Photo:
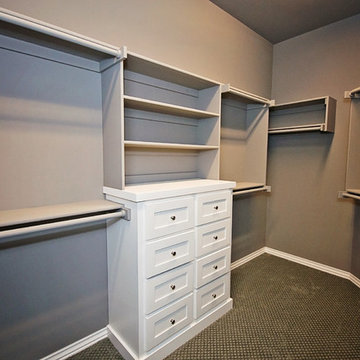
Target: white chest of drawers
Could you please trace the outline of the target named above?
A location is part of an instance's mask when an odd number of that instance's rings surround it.
[[[109,338],[125,359],[162,359],[224,314],[233,307],[230,295],[230,260],[231,238],[232,192],[233,182],[212,180],[185,180],[174,182],[130,186],[122,190],[103,188],[107,199],[120,203],[131,210],[131,220],[127,222],[109,222],[107,231],[108,253],[109,309]]]

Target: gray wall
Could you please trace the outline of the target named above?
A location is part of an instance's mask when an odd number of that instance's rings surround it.
[[[116,45],[127,45],[130,50],[210,78],[268,97],[271,89],[272,45],[207,0],[161,0],[157,1],[139,0],[80,0],[76,1],[48,0],[0,0],[0,6]],[[55,351],[107,325],[106,242],[104,228],[90,229],[79,232],[60,234],[0,248],[0,286],[2,293],[0,300],[0,359],[34,359]],[[97,198],[101,197],[101,131],[98,114],[100,101],[99,95],[93,93],[92,102],[83,107],[94,113],[94,122],[83,127],[87,134],[80,133],[78,124],[69,123],[76,126],[76,134],[81,138],[82,150],[76,155],[81,157],[85,150],[89,157],[75,159],[85,168],[79,169],[73,165],[73,159],[54,146],[51,150],[51,157],[55,160],[54,173],[48,173],[42,165],[34,163],[35,168],[24,163],[24,167],[17,163],[11,172],[19,172],[30,179],[42,174],[44,179],[45,195],[34,181],[32,189],[23,178],[16,178],[17,187],[10,177],[2,188],[11,187],[11,195],[1,194],[0,202],[4,209]],[[234,259],[239,258],[262,246],[265,240],[265,220],[266,198],[264,194],[235,201],[234,210]],[[24,144],[20,143],[12,148],[11,156],[23,162],[22,153],[34,160]],[[34,122],[31,126],[39,140],[48,141],[47,134],[36,131],[43,124]],[[64,123],[57,135],[65,134],[69,124]],[[27,79],[29,90],[36,84],[36,79]],[[23,124],[20,133],[26,137],[28,124]],[[75,151],[76,138],[71,144],[71,153]],[[61,167],[61,177],[56,176],[59,163]],[[49,138],[57,140],[55,134],[50,131]],[[9,166],[8,159],[5,155],[1,160]],[[8,133],[12,132],[11,123],[7,125]],[[27,147],[39,153],[37,147]],[[79,175],[73,176],[72,169]],[[253,213],[252,222],[248,221]],[[50,103],[57,103],[53,98]]]
[[[354,212],[354,201],[337,199],[337,191],[344,190],[349,119],[349,100],[344,100],[344,91],[359,87],[360,71],[359,63],[360,49],[360,15],[353,17],[278,44],[274,46],[272,98],[279,102],[297,100],[320,96],[329,95],[337,99],[336,127],[334,135],[315,133],[308,133],[270,136],[269,147],[268,182],[273,188],[269,200],[267,218],[267,246],[348,271],[351,271],[352,248],[358,248],[353,229],[359,230],[359,212]],[[355,254],[353,260],[353,268],[359,270]]]

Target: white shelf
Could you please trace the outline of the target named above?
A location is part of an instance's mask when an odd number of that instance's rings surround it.
[[[113,195],[115,197],[137,202],[163,198],[187,195],[204,192],[224,190],[235,186],[235,182],[218,180],[204,179],[190,179],[188,180],[181,180],[165,182],[156,182],[152,183],[128,185],[122,190],[106,187],[103,190],[109,200],[110,200]]]
[[[270,124],[268,132],[270,134],[292,133],[316,131],[325,132],[334,132],[335,126],[336,104],[336,100],[328,96],[278,104],[270,106]]]
[[[272,101],[269,99],[241,90],[230,86],[230,84],[223,84],[221,90],[223,94],[223,98],[227,98],[231,99],[240,100],[240,98],[243,103],[250,104],[256,104],[271,105]]]
[[[246,194],[257,192],[270,192],[270,186],[266,186],[265,184],[259,183],[241,182],[237,182],[236,185],[233,190],[233,195],[237,195]]]
[[[147,148],[169,149],[189,150],[195,150],[200,151],[213,150],[217,150],[219,146],[201,145],[191,144],[169,143],[152,142],[138,141],[130,141],[124,140],[124,144],[126,148]]]
[[[220,86],[220,83],[180,69],[166,64],[129,51],[127,54],[127,59],[125,65],[125,69],[134,72],[144,74],[144,75],[159,79],[194,89],[201,90],[211,87]]]
[[[31,223],[46,222],[57,219],[74,217],[89,214],[106,212],[119,210],[122,207],[118,204],[104,200],[96,200],[92,201],[77,202],[53,205],[11,210],[0,211],[0,228],[14,227],[24,225]]]
[[[214,113],[195,109],[186,107],[169,104],[161,102],[144,99],[126,95],[124,95],[124,101],[125,107],[145,111],[155,112],[165,114],[187,117],[191,118],[202,119],[219,116],[219,114]]]
[[[276,128],[269,128],[268,133],[271,134],[291,133],[304,132],[320,131],[324,131],[323,128],[324,128],[324,124],[313,124],[315,125],[307,126],[309,125],[297,126],[280,127]]]
[[[0,32],[4,37],[17,39],[9,43],[3,39],[2,47],[27,54],[37,56],[58,62],[78,67],[82,67],[92,71],[101,72],[102,68],[126,57],[126,48],[120,48],[50,24],[11,11],[0,7]],[[28,43],[26,47],[22,46],[19,48],[18,43]],[[40,47],[44,51],[39,51]],[[90,64],[96,62],[96,65]],[[60,57],[58,53],[62,53]]]

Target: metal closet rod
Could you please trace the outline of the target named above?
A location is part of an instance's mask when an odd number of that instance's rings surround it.
[[[26,235],[37,232],[41,232],[58,229],[74,226],[82,225],[87,223],[91,223],[98,222],[111,219],[117,219],[115,218],[130,220],[130,210],[126,209],[122,209],[115,212],[97,215],[90,215],[85,217],[77,218],[69,220],[57,221],[51,223],[36,225],[30,225],[22,228],[0,231],[0,239],[5,238],[17,236]]]
[[[53,25],[22,15],[0,7],[0,20],[1,20],[41,33],[45,34],[89,48],[100,52],[114,56],[118,58],[123,56],[121,48],[119,48],[81,35]]]

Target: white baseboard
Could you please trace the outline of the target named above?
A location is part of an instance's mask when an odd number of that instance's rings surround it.
[[[104,328],[91,334],[53,353],[39,360],[63,360],[93,345],[99,341],[108,337],[108,333],[107,328]]]
[[[351,281],[355,285],[360,288],[360,280],[355,276],[349,272],[342,270],[326,265],[310,260],[300,257],[284,252],[274,249],[268,247],[264,247],[236,261],[231,264],[231,270],[232,270],[242,265],[265,253],[275,256],[297,263],[331,274]]]
[[[264,247],[257,250],[255,251],[246,256],[231,263],[231,270],[233,270],[238,267],[248,262],[261,255],[265,253],[265,247]]]

